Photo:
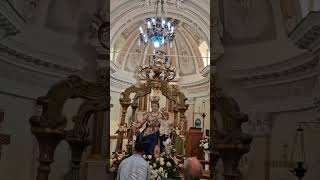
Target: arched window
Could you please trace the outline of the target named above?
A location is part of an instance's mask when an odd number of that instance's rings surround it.
[[[210,49],[209,49],[207,44],[206,41],[204,41],[200,44],[199,49],[199,50],[201,54],[204,64],[204,67],[208,66],[209,64],[210,66]]]
[[[119,53],[122,49],[125,43],[125,41],[123,37],[121,36],[120,35],[114,44],[111,48],[111,52],[110,54],[111,58],[110,56],[111,61],[116,61],[117,57],[118,57]]]

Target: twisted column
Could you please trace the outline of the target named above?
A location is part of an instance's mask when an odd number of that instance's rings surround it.
[[[122,107],[122,112],[121,117],[120,126],[123,126],[124,125],[126,116],[127,110],[131,103],[129,102],[131,101],[121,101],[120,99],[120,103]],[[120,131],[118,135],[118,137],[116,147],[116,152],[121,152],[122,150],[123,140],[124,132],[122,131]]]

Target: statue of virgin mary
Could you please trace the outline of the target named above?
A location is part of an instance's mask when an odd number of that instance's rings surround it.
[[[146,115],[144,115],[142,119],[137,121],[134,126],[136,132],[138,132],[137,135],[136,141],[140,142],[144,144],[144,150],[146,155],[152,155],[155,157],[159,157],[160,153],[160,146],[162,146],[162,144],[160,140],[160,131],[159,133],[160,125],[160,119],[163,119],[162,114],[159,110],[159,97],[155,96],[151,98],[151,111],[146,113]],[[146,124],[145,128],[140,132],[139,133],[139,129],[145,124]]]

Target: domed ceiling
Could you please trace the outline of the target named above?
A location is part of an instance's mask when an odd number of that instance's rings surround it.
[[[203,57],[208,57],[209,31],[209,11],[208,0],[185,0],[177,4],[175,0],[167,0],[164,7],[167,17],[174,19],[177,23],[174,42],[172,49],[167,46],[162,48],[171,56],[172,61],[172,65],[176,67],[179,76],[186,76],[199,74],[204,67],[205,63]],[[139,38],[139,27],[144,25],[145,19],[154,16],[155,12],[153,6],[148,6],[148,0],[125,0],[121,1],[111,1],[111,59],[118,68],[131,73],[135,72],[137,66],[147,63],[148,55],[153,54],[153,47],[152,43],[148,43],[146,46],[142,44],[139,46],[138,42]]]

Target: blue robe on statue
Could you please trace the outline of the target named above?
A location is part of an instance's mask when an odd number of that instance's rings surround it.
[[[137,141],[144,144],[144,151],[146,155],[154,155],[154,151],[155,147],[158,143],[158,141],[160,136],[160,132],[158,131],[145,136],[144,135],[144,131],[142,131],[137,137]],[[161,145],[163,144],[161,143],[160,143]]]

